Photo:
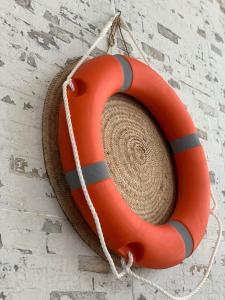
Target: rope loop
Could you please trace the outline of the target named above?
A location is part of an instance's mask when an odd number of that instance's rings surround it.
[[[131,252],[129,250],[128,255],[128,260],[127,264],[125,260],[122,256],[121,259],[121,265],[124,271],[128,274],[129,274],[130,270],[131,266],[132,267],[134,259],[133,260],[133,256]]]

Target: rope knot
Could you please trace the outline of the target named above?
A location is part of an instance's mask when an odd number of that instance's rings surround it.
[[[124,258],[121,258],[121,263],[123,270],[123,272],[124,270],[126,274],[129,274],[131,270],[129,269],[132,267],[134,259],[133,260],[133,256],[131,252],[129,250],[128,255],[128,260],[127,264]]]

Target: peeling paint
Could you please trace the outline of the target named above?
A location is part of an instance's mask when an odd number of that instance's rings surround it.
[[[90,7],[90,3],[88,1],[80,0],[81,3],[87,5],[89,7]]]
[[[181,38],[178,35],[168,28],[167,28],[161,24],[159,23],[157,23],[158,32],[166,38],[175,43],[176,44],[178,44],[178,40]]]
[[[78,26],[81,27],[81,25],[80,21],[83,20],[82,16],[79,15],[74,13],[74,12],[69,10],[66,6],[62,5],[60,7],[60,15],[68,21],[69,21]]]
[[[30,102],[25,103],[24,101],[23,111],[24,110],[29,110],[33,108],[33,107]]]
[[[32,250],[26,249],[17,248],[17,250],[24,254],[32,254]]]
[[[20,56],[19,59],[20,61],[24,62],[26,58],[26,52],[23,51]]]
[[[51,24],[49,24],[50,29],[49,34],[53,35],[56,38],[66,43],[70,43],[72,38],[73,40],[75,37],[76,36],[72,33],[68,31],[64,30],[59,27],[55,26]]]
[[[165,65],[163,65],[165,71],[170,74],[172,75],[173,71],[173,70],[172,66],[168,65],[163,64]]]
[[[1,234],[0,233],[0,250],[3,246]]]
[[[212,51],[220,56],[222,56],[222,52],[221,49],[220,49],[213,44],[211,44],[211,49]]]
[[[53,192],[47,193],[46,191],[45,195],[49,198],[54,198],[55,199],[56,198],[55,194],[51,193]]]
[[[10,166],[11,170],[14,170],[18,172],[25,173],[25,169],[28,165],[28,163],[24,160],[26,159],[16,157],[15,160],[13,156],[11,156]]]
[[[225,255],[223,255],[221,259],[221,265],[225,267]]]
[[[208,140],[208,136],[207,132],[203,130],[198,128],[197,131],[198,137],[205,140]]]
[[[57,254],[53,251],[49,250],[49,248],[47,244],[46,245],[46,252],[49,254]]]
[[[149,55],[155,59],[162,62],[165,60],[165,55],[160,51],[154,48],[143,42],[140,44],[142,44],[142,48],[144,52],[148,55]]]
[[[16,3],[22,7],[28,9],[29,10],[33,10],[32,6],[31,5],[31,0],[15,0]]]
[[[9,263],[4,263],[0,261],[0,279],[2,280],[7,278],[10,273],[12,269],[11,265],[7,264]]]
[[[138,300],[147,300],[147,298],[142,294],[141,293],[137,299]]]
[[[54,221],[50,219],[46,219],[44,225],[43,223],[42,231],[43,231],[48,234],[51,233],[62,233],[62,225],[58,220]]]
[[[91,292],[73,291],[52,291],[50,294],[50,300],[106,300],[106,293],[104,292]]]
[[[205,77],[207,80],[211,82],[212,81],[212,77],[211,73],[208,73]]]
[[[91,52],[91,55],[95,57],[95,56],[104,55],[106,54],[106,51],[102,50],[97,47]]]
[[[28,65],[32,66],[32,67],[36,68],[37,66],[35,59],[33,56],[33,55],[30,54],[27,58],[27,61]]]
[[[215,173],[213,171],[209,171],[209,175],[211,184],[215,184],[216,182],[215,177]]]
[[[21,49],[21,46],[18,44],[10,43],[14,49]]]
[[[220,10],[225,14],[225,4],[224,0],[217,0],[217,2],[218,2],[220,6]]]
[[[55,252],[49,249],[48,242],[48,236],[46,239],[46,250],[47,254],[57,254]]]
[[[31,171],[27,170],[28,166],[28,162],[23,158],[18,157],[14,157],[12,154],[10,157],[10,170],[15,173],[19,175],[22,175],[28,177],[35,177],[41,179],[47,179],[47,175],[46,172],[39,173],[41,172],[36,168],[31,168]]]
[[[90,23],[89,22],[88,26],[91,30],[96,31],[97,27],[94,25]]]
[[[201,273],[202,271],[203,275],[205,275],[207,270],[207,266],[200,264],[199,265],[195,264],[197,265],[192,265],[189,270],[191,272],[192,276],[196,274],[197,273]]]
[[[199,102],[199,107],[202,111],[203,109],[204,114],[208,115],[212,117],[215,117],[216,116],[216,112],[214,108],[211,106],[200,101]]]
[[[110,271],[110,269],[108,263],[98,256],[91,256],[83,255],[79,255],[78,259],[79,265],[79,267],[78,267],[80,271],[85,271],[99,273],[109,273]]]
[[[49,46],[53,46],[57,49],[59,49],[59,47],[56,43],[53,36],[49,33],[48,33],[41,31],[37,31],[32,29],[32,30],[28,32],[28,36],[32,39],[36,40],[36,41],[40,46],[46,50],[50,50],[52,48]]]
[[[58,15],[53,15],[50,11],[46,10],[43,16],[45,19],[57,25],[61,24],[60,23],[60,21],[58,17],[56,16]]]
[[[180,89],[180,85],[177,81],[172,78],[171,77],[168,81],[169,84],[174,88]]]
[[[0,101],[10,104],[15,105],[17,104],[15,103],[14,100],[11,99],[9,95],[4,96],[2,99],[1,97]]]
[[[5,300],[7,299],[7,297],[2,290],[0,293],[0,299]]]
[[[215,32],[215,40],[220,43],[224,43],[224,41],[220,34],[219,34]]]
[[[19,269],[18,265],[15,264],[13,268],[14,268],[14,269],[16,273]]]
[[[198,27],[197,32],[201,37],[206,38],[206,34],[205,30],[201,29]]]
[[[220,103],[219,104],[219,108],[221,112],[225,113],[225,105]]]

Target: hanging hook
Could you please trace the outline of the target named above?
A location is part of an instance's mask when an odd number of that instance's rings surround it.
[[[108,39],[108,45],[107,52],[108,52],[110,47],[114,46],[115,42],[115,35],[118,28],[122,41],[123,42],[125,51],[129,57],[129,53],[127,45],[122,32],[121,25],[121,14],[122,14],[120,10],[117,10],[118,14],[116,18],[114,20],[111,26],[111,30]]]

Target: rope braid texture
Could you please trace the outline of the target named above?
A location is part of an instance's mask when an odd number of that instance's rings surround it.
[[[133,256],[131,252],[128,253],[128,261],[121,257],[122,272],[118,272],[110,253],[106,245],[103,233],[99,219],[89,194],[85,182],[80,163],[78,151],[74,134],[70,111],[67,94],[68,86],[72,91],[76,90],[72,82],[72,78],[76,71],[84,61],[88,59],[90,54],[100,41],[106,36],[107,32],[111,29],[108,41],[108,49],[115,44],[114,37],[117,29],[119,29],[127,54],[129,55],[126,44],[122,34],[121,25],[127,31],[137,49],[141,55],[142,59],[148,64],[148,61],[143,52],[136,42],[135,39],[126,22],[122,17],[120,12],[118,12],[106,23],[99,36],[71,72],[68,76],[62,87],[63,91],[63,98],[66,115],[67,124],[75,162],[78,175],[84,196],[92,214],[102,249],[107,259],[113,274],[117,279],[121,279],[123,276],[128,275],[157,289],[170,299],[177,300],[184,300],[189,299],[198,292],[206,281],[213,265],[214,261],[220,242],[222,235],[222,225],[220,219],[214,211],[217,206],[215,199],[211,191],[211,197],[213,202],[213,206],[210,211],[210,213],[215,219],[218,225],[218,233],[214,248],[210,258],[206,272],[200,282],[196,286],[191,293],[184,296],[176,296],[170,293],[154,282],[138,275],[131,270],[133,263]]]

